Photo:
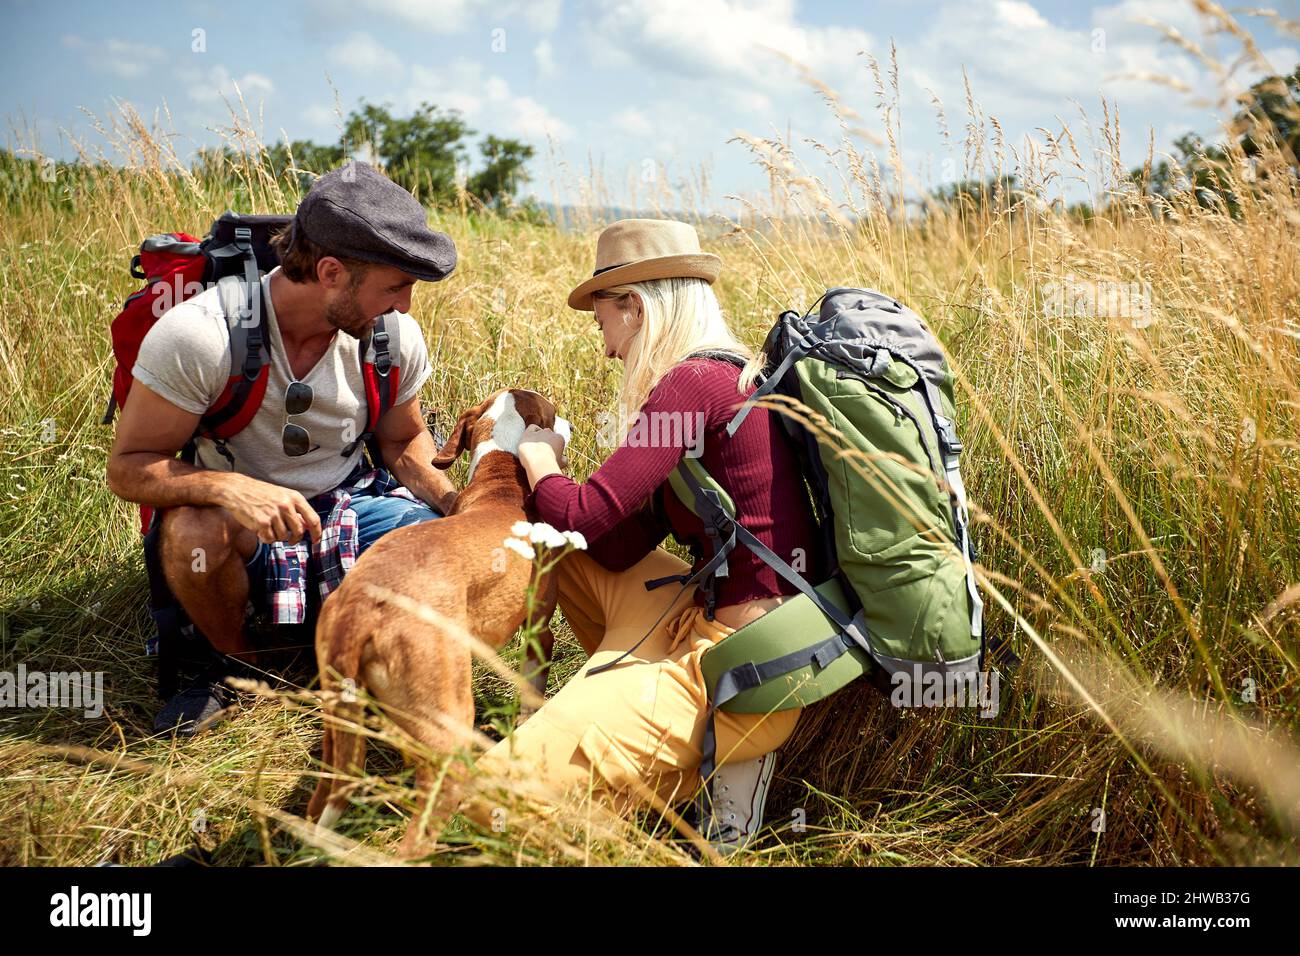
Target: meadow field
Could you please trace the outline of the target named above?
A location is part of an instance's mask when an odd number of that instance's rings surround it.
[[[1157,202],[1126,186],[1116,114],[1100,107],[1090,135],[1059,126],[1032,152],[1013,150],[973,100],[938,116],[907,119],[966,129],[952,147],[966,181],[1017,180],[950,201],[905,202],[919,194],[896,149],[902,129],[887,79],[881,86],[882,167],[851,133],[828,147],[839,181],[810,175],[795,159],[794,143],[743,137],[726,148],[747,150],[771,172],[771,195],[726,219],[690,209],[690,190],[640,197],[641,208],[691,217],[725,265],[716,292],[735,331],[757,348],[780,310],[807,308],[829,286],[883,289],[925,316],[947,347],[956,376],[966,482],[974,499],[987,627],[1022,658],[992,719],[968,709],[899,710],[863,683],[808,710],[778,764],[762,839],[730,865],[1168,865],[1300,863],[1300,744],[1296,743],[1300,597],[1300,187],[1277,146],[1228,171],[1240,208],[1198,203],[1191,192]],[[317,834],[300,821],[316,779],[320,716],[310,693],[274,679],[232,720],[190,741],[151,737],[156,699],[136,513],[103,483],[111,429],[99,423],[112,369],[107,324],[137,285],[125,267],[143,236],[176,229],[201,234],[221,211],[292,212],[301,193],[298,177],[272,178],[247,130],[232,134],[245,159],[195,179],[159,135],[127,110],[107,127],[117,154],[45,175],[40,164],[5,156],[0,234],[0,475],[0,669],[104,671],[104,714],[92,719],[68,709],[0,710],[0,865],[146,864],[199,843],[225,865],[389,862],[413,805],[400,737],[376,718],[369,768],[336,835]],[[582,480],[610,451],[597,445],[597,420],[613,406],[620,366],[604,359],[592,316],[566,308],[566,292],[590,271],[599,214],[563,230],[463,203],[429,210],[431,224],[454,237],[461,262],[447,282],[418,285],[412,310],[426,334],[434,372],[422,398],[444,427],[495,388],[522,385],[545,393],[574,424],[570,473]],[[627,823],[590,809],[552,820],[518,818],[502,833],[461,825],[445,834],[435,864],[696,863],[669,819],[652,813]],[[477,664],[482,726],[509,712],[510,682]],[[582,651],[561,622],[552,690],[579,666]],[[1072,211],[1062,199],[1068,182],[1086,185],[1091,207]]]

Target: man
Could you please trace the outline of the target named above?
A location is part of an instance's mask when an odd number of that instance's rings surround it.
[[[390,529],[448,513],[457,493],[443,472],[430,465],[437,449],[420,412],[418,394],[431,372],[423,334],[408,313],[415,281],[441,281],[456,267],[456,251],[451,238],[428,228],[424,209],[414,197],[367,164],[353,163],[321,177],[300,204],[290,228],[272,241],[282,263],[262,278],[262,328],[271,363],[264,398],[246,427],[222,443],[196,437],[194,465],[176,457],[221,393],[231,372],[231,340],[217,288],[208,289],[167,311],[144,338],[107,466],[108,485],[120,498],[162,509],[158,552],[165,581],[190,620],[228,667],[212,671],[171,699],[155,720],[155,730],[188,733],[225,706],[230,696],[219,678],[257,660],[243,627],[248,610],[267,612],[276,623],[302,623],[316,610],[319,592],[332,589],[357,555]],[[397,354],[397,395],[374,429],[382,460],[365,469],[362,442],[368,408],[359,348],[382,314]]]

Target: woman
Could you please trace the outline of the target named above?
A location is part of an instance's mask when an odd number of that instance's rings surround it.
[[[708,700],[699,659],[716,643],[798,592],[743,546],[730,553],[728,575],[717,580],[715,619],[709,620],[700,589],[669,586],[646,590],[645,581],[693,570],[659,546],[669,532],[691,547],[699,568],[711,552],[700,522],[667,487],[668,474],[686,454],[695,456],[732,497],[739,521],[779,555],[815,561],[815,526],[796,461],[776,415],[756,406],[732,437],[723,430],[739,405],[753,391],[760,361],[729,332],[711,287],[722,265],[719,257],[701,252],[695,230],[685,223],[635,218],[613,223],[598,238],[595,273],[569,294],[570,307],[593,311],[609,358],[624,362],[619,408],[640,410],[628,429],[641,428],[639,441],[626,440],[583,485],[563,475],[557,463],[565,442],[555,432],[531,426],[518,447],[540,521],[585,535],[590,549],[572,552],[557,566],[560,606],[590,658],[579,672],[511,736],[478,759],[479,766],[508,774],[512,765],[518,776],[556,793],[578,788],[608,791],[619,809],[637,805],[651,792],[668,804],[681,802],[697,789]],[[700,827],[723,853],[744,845],[758,829],[777,748],[793,734],[798,709],[766,714],[716,714],[718,767],[713,784],[713,816]],[[689,356],[721,349],[749,359],[744,370],[722,359]],[[646,637],[620,664],[588,677],[589,671],[618,658]]]

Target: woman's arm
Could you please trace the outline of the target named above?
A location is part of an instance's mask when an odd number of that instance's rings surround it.
[[[603,567],[614,572],[621,572],[631,567],[657,548],[672,531],[666,517],[656,505],[659,492],[656,492],[650,503],[588,546],[588,554]]]
[[[707,423],[722,408],[721,401],[739,405],[740,398],[735,389],[736,369],[723,363],[689,361],[674,368],[665,375],[642,408],[630,436],[582,485],[560,473],[552,447],[544,441],[520,442],[519,457],[534,487],[533,499],[540,518],[560,530],[577,530],[590,541],[598,540],[638,510],[686,454],[701,455]]]

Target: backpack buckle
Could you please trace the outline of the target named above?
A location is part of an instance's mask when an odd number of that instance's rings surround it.
[[[386,376],[392,368],[392,360],[388,349],[389,335],[386,331],[378,331],[372,334],[372,342],[374,350],[374,360],[373,364],[377,372],[381,375]]]
[[[937,432],[945,454],[953,456],[960,455],[964,447],[959,439],[953,422],[945,418],[936,418]]]
[[[722,537],[727,537],[734,521],[726,512],[722,505],[720,496],[712,489],[703,489],[703,494],[712,506],[709,510],[709,514],[707,520],[702,519],[706,532]]]

